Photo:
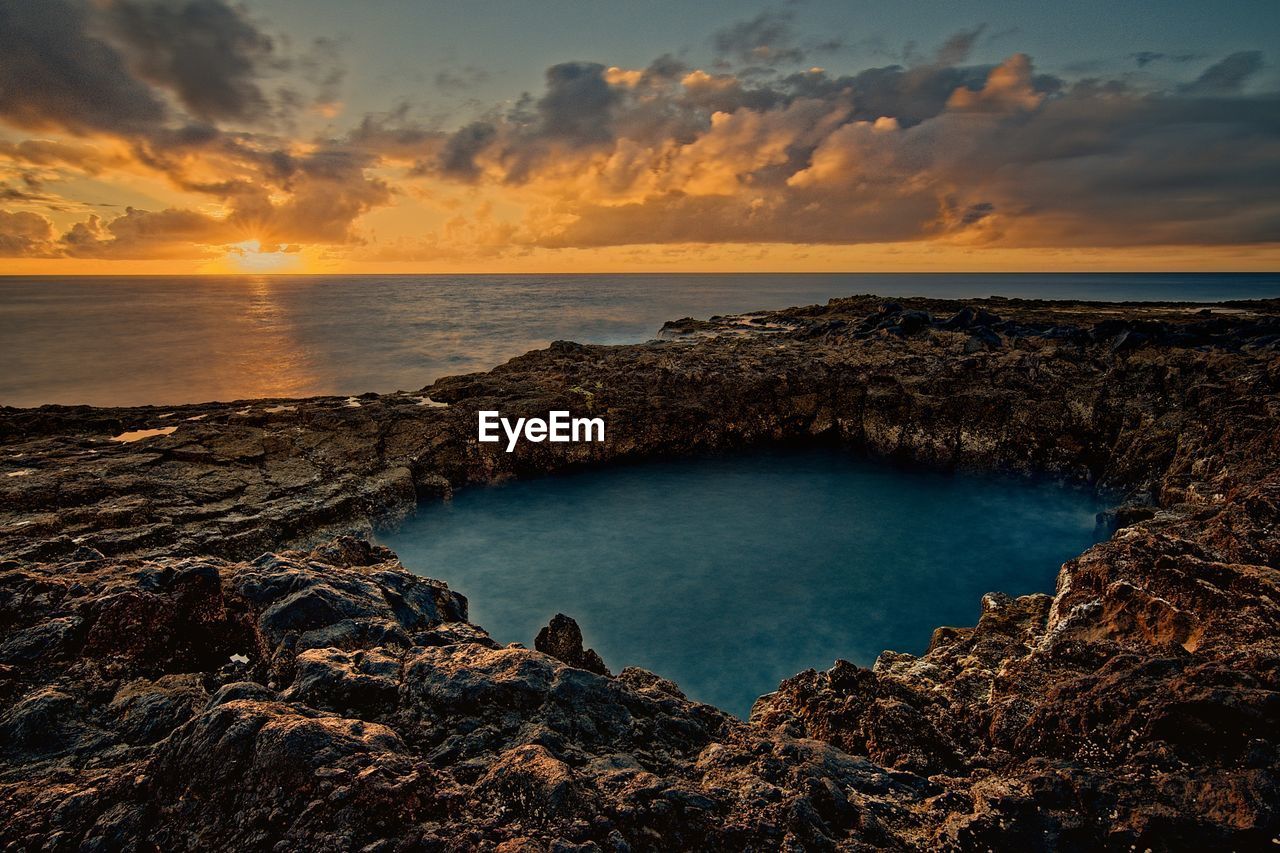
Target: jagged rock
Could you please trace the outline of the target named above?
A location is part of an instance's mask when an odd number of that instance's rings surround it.
[[[572,666],[602,675],[612,676],[601,658],[593,649],[584,649],[581,631],[575,620],[563,614],[556,614],[548,625],[539,631],[534,644],[536,650],[552,656]]]
[[[573,774],[568,765],[556,758],[543,745],[527,744],[504,752],[493,762],[480,781],[478,792],[481,796],[492,797],[500,809],[510,810],[536,825],[572,812],[575,796]]]
[[[376,716],[377,709],[394,706],[398,693],[402,662],[400,657],[389,653],[383,648],[362,649],[350,652],[335,648],[307,649],[297,657],[294,683],[283,698],[327,710],[355,709],[368,717]]]
[[[112,727],[122,741],[132,744],[153,743],[167,736],[180,725],[203,709],[209,698],[203,686],[203,678],[197,674],[188,673],[163,676],[157,680],[137,679],[123,684],[116,692],[105,710],[111,719]]]

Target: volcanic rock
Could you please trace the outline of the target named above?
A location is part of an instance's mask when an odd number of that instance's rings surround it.
[[[535,649],[575,667],[606,676],[610,674],[601,657],[592,649],[583,650],[583,640],[580,628],[574,620],[562,614],[556,614],[548,625],[540,630],[535,640]]]
[[[446,378],[414,394],[262,401],[157,408],[0,410],[0,843],[5,850],[472,850],[1273,849],[1280,825],[1280,302],[1212,306],[882,299],[865,295],[802,308],[668,324],[660,342],[608,347],[559,342],[484,373]],[[1063,565],[1054,595],[984,596],[974,627],[938,627],[924,655],[884,652],[870,670],[842,661],[794,676],[757,701],[747,722],[688,699],[670,680],[631,666],[611,678],[572,620],[558,615],[529,649],[501,646],[468,619],[467,600],[442,583],[410,574],[368,534],[461,487],[616,462],[686,456],[781,442],[817,442],[938,467],[1051,477],[1109,495],[1113,536]],[[607,419],[605,443],[519,445],[512,454],[473,441],[479,409],[526,417],[557,409]],[[168,426],[176,430],[126,444],[113,435]]]

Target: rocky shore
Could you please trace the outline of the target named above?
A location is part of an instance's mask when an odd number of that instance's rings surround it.
[[[1141,305],[853,297],[810,308],[668,323],[653,343],[608,347],[559,342],[484,373],[446,378],[416,393],[123,409],[0,409],[0,850],[549,850],[1276,849],[1280,832],[1280,302]],[[590,466],[783,442],[822,442],[930,466],[1051,475],[1114,495],[1116,535],[1062,566],[1055,595],[984,597],[975,627],[939,627],[921,658],[886,651],[871,670],[837,660],[829,671],[800,673],[757,702],[747,722],[686,699],[675,683],[585,650],[573,620],[557,616],[531,648],[499,646],[467,618],[467,601],[441,583],[412,575],[366,535],[464,486]],[[606,443],[520,445],[514,454],[474,441],[478,409],[525,417],[559,409],[607,419]]]

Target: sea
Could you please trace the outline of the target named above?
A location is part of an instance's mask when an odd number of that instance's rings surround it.
[[[49,403],[119,406],[418,390],[445,375],[481,371],[558,339],[592,343],[638,342],[653,338],[665,320],[811,304],[856,294],[966,298],[991,296],[1118,301],[1172,300],[1194,302],[1280,297],[1280,274],[909,274],[526,275],[91,277],[0,277],[0,406],[31,407]]]

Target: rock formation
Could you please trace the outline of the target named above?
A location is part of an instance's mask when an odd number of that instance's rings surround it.
[[[563,614],[556,614],[548,625],[540,630],[535,640],[535,649],[574,667],[607,676],[611,674],[598,653],[593,649],[584,649],[581,630],[573,619]]]
[[[451,377],[413,394],[131,409],[0,409],[0,844],[5,850],[449,850],[1272,849],[1280,827],[1280,303],[1211,306],[853,299],[820,306],[668,324],[652,343],[607,348],[559,342],[483,374]],[[686,698],[672,682],[631,666],[612,676],[567,617],[557,616],[530,649],[500,646],[467,618],[467,601],[440,583],[407,573],[392,553],[361,538],[459,487],[624,460],[680,456],[776,442],[821,442],[936,466],[1055,476],[1114,496],[1116,535],[1062,566],[1055,595],[985,596],[975,627],[940,627],[922,657],[885,652],[869,671],[843,661],[787,679],[742,721]],[[474,442],[476,410],[523,416],[563,409],[608,420],[604,444],[521,444],[514,454]],[[171,434],[115,442],[123,432],[170,427]]]

